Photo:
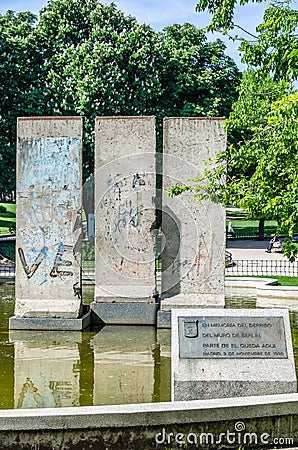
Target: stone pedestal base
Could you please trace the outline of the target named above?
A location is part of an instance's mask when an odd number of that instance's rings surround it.
[[[157,328],[171,328],[171,311],[178,308],[182,309],[197,308],[224,308],[225,302],[224,294],[212,295],[214,294],[179,294],[172,297],[161,300],[161,307],[157,315]]]
[[[89,311],[82,316],[78,318],[65,318],[25,317],[18,317],[14,316],[9,318],[9,330],[43,330],[76,331],[81,331],[86,328],[90,326],[90,322],[91,312]]]
[[[283,381],[240,381],[236,380],[228,381],[227,380],[217,381],[212,380],[200,381],[190,380],[192,381],[176,381],[174,384],[174,397],[171,401],[179,401],[202,400],[216,398],[247,397],[255,395],[276,395],[292,393],[296,393],[297,389],[297,384],[295,380]]]
[[[82,307],[81,300],[77,298],[73,299],[58,299],[60,298],[52,299],[33,299],[28,298],[24,299],[16,299],[15,309],[14,313],[17,318],[24,318],[65,319],[75,319],[79,318],[82,314]]]
[[[224,294],[179,294],[172,297],[164,298],[161,302],[161,310],[166,311],[176,308],[200,308],[204,307],[213,308],[224,308],[225,304]]]
[[[104,285],[100,285],[96,284],[95,288],[94,297],[95,302],[100,303],[111,303],[116,302],[123,303],[144,302],[149,303],[154,302],[153,295],[154,295],[155,287],[154,285],[150,286],[142,286]]]
[[[202,400],[220,398],[273,395],[297,392],[297,383],[289,317],[288,311],[280,309],[183,309],[178,310],[172,309],[172,344],[171,348],[172,356],[172,401]]]
[[[159,304],[151,302],[139,302],[135,301],[129,302],[99,302],[93,301],[90,306],[92,313],[92,324],[121,325],[156,325],[157,319],[157,313],[159,306]]]
[[[159,310],[157,313],[157,328],[159,329],[163,329],[163,328],[167,329],[171,329],[171,310],[167,311],[165,311]]]

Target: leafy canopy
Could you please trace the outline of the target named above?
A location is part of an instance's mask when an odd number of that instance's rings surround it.
[[[42,94],[38,92],[37,86],[39,75],[40,55],[34,42],[33,31],[36,20],[36,18],[31,12],[24,12],[16,14],[12,11],[8,11],[6,15],[0,15],[0,131],[0,196],[2,200],[14,190],[15,180],[15,165],[14,161],[16,137],[16,117],[22,115],[30,115],[34,113],[39,104]]]
[[[254,218],[272,218],[277,220],[279,225],[278,232],[284,232],[288,238],[285,245],[285,254],[290,260],[294,260],[297,254],[297,247],[292,240],[294,228],[298,223],[298,175],[297,171],[298,147],[298,94],[295,87],[297,82],[298,43],[297,38],[298,11],[291,8],[291,1],[270,3],[265,10],[263,21],[256,29],[256,35],[253,40],[243,38],[239,49],[243,60],[248,67],[237,90],[239,95],[238,99],[233,105],[231,113],[226,123],[230,144],[226,151],[219,154],[208,170],[190,183],[172,188],[171,194],[176,195],[190,189],[201,198],[207,197],[223,203],[237,205],[245,208]],[[199,11],[206,9],[213,14],[210,30],[226,31],[234,27],[234,16],[235,0],[200,0],[197,7]],[[240,4],[244,5],[249,0],[240,0]]]
[[[14,169],[15,161],[16,120],[17,116],[42,115],[81,115],[85,117],[84,123],[85,129],[83,155],[85,178],[93,171],[93,159],[94,119],[96,115],[156,115],[160,124],[164,115],[228,115],[236,95],[236,86],[239,81],[239,72],[233,60],[224,54],[225,46],[220,40],[209,43],[204,32],[189,24],[171,26],[160,32],[154,31],[150,26],[138,23],[133,17],[124,15],[113,3],[106,5],[94,0],[49,0],[46,7],[42,9],[38,20],[33,14],[8,12],[0,17],[0,90],[3,100],[0,106],[0,164],[4,166],[0,174],[0,192],[13,191],[15,179]]]

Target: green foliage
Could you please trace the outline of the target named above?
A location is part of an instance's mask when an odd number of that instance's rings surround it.
[[[230,176],[227,181],[229,200],[247,209],[255,217],[270,217],[278,221],[280,232],[285,232],[288,236],[292,236],[298,217],[297,205],[298,183],[297,175],[298,135],[297,121],[298,117],[298,93],[284,96],[271,104],[271,110],[265,117],[265,122],[258,127],[251,140],[231,150],[233,160],[240,164],[239,159],[244,161],[242,167],[247,172]],[[290,246],[290,240],[285,246],[285,254],[289,256],[293,254],[294,248]]]
[[[280,100],[287,98],[288,86],[285,82],[275,83],[269,76],[261,77],[259,72],[249,71],[244,74],[239,90],[238,100],[233,106],[231,114],[226,124],[229,133],[233,134],[234,142],[224,153],[218,156],[218,161],[228,161],[227,168],[220,166],[217,172],[213,171],[212,176],[213,181],[226,170],[226,181],[221,187],[225,186],[225,192],[217,192],[226,204],[238,204],[250,212],[250,216],[256,218],[267,217],[275,217],[271,208],[264,207],[264,203],[271,197],[273,193],[282,188],[282,181],[280,185],[281,166],[287,164],[288,160],[277,155],[278,162],[274,163],[271,159],[278,150],[276,145],[283,136],[276,136],[276,128],[272,128],[268,121],[272,119],[272,105],[278,105]],[[269,148],[270,130],[272,141]],[[266,178],[267,186],[263,183]]]
[[[291,8],[291,4],[296,2],[289,0],[274,0],[266,6],[262,23],[256,29],[256,34],[248,33],[254,40],[241,38],[242,42],[239,49],[242,56],[242,60],[247,64],[249,69],[253,68],[261,72],[263,76],[271,75],[276,82],[281,80],[293,82],[297,79],[298,71],[298,36],[296,31],[298,23],[298,10]],[[226,32],[235,27],[241,28],[245,32],[245,28],[241,27],[234,23],[234,8],[238,1],[234,0],[200,0],[197,6],[198,11],[208,10],[212,15],[212,21],[208,29],[215,31],[222,31]],[[240,0],[238,4],[243,5],[250,2],[265,3],[265,0]]]
[[[298,44],[296,31],[298,24],[298,11],[290,7],[291,1],[277,1],[269,4],[265,10],[263,21],[257,28],[254,42],[242,39],[240,50],[243,60],[248,66],[248,70],[244,74],[238,89],[239,95],[226,124],[230,139],[230,146],[226,151],[221,153],[206,172],[191,183],[189,187],[199,197],[211,197],[225,204],[232,204],[245,208],[253,218],[272,218],[278,222],[278,232],[284,232],[287,236],[284,247],[284,254],[292,261],[298,253],[297,245],[291,239],[298,222],[298,179],[297,175],[298,141],[298,95],[293,83],[297,81]],[[198,10],[207,9],[214,15],[209,29],[227,30],[234,27],[233,17],[236,1],[200,0]],[[240,4],[248,3],[248,0],[240,0]]]
[[[183,25],[177,24],[167,27],[162,31],[164,65],[161,80],[163,94],[160,102],[163,108],[162,114],[167,116],[228,116],[233,102],[236,97],[236,88],[240,80],[240,72],[232,59],[224,54],[225,44],[218,39],[212,43],[208,42],[204,31],[197,28],[193,25],[187,23]]]
[[[10,233],[15,234],[16,224],[15,204],[5,203],[6,204],[2,204],[4,203],[0,204],[0,234],[6,234]]]
[[[212,20],[208,28],[211,31],[217,30],[218,31],[225,31],[234,27],[234,9],[237,4],[244,5],[250,3],[261,3],[265,0],[238,0],[224,0],[199,0],[196,9],[199,13],[206,10],[212,15]]]
[[[257,28],[258,38],[257,42],[243,41],[240,47],[240,51],[243,55],[243,61],[247,63],[249,67],[260,68],[265,76],[272,73],[274,80],[294,81],[297,77],[298,71],[298,43],[296,31],[298,23],[298,11],[287,6],[276,5],[272,5],[265,10],[263,21]]]
[[[82,259],[83,263],[87,261],[95,261],[95,249],[94,242],[87,241],[83,241],[82,246]]]
[[[1,99],[0,108],[0,190],[2,199],[5,199],[7,195],[11,193],[14,188],[15,178],[15,167],[16,117],[18,116],[35,114],[38,103],[38,96],[36,92],[36,86],[39,75],[40,56],[35,44],[33,34],[33,30],[36,18],[34,15],[28,12],[16,13],[9,11],[4,15],[0,15],[0,97]]]
[[[85,128],[83,158],[85,179],[93,170],[94,116],[111,115],[157,115],[159,125],[165,115],[228,115],[236,93],[235,88],[239,81],[239,72],[233,60],[224,54],[225,46],[220,40],[208,43],[204,32],[189,24],[168,26],[162,33],[155,32],[149,25],[141,25],[132,17],[124,15],[114,4],[104,5],[95,0],[49,0],[46,7],[41,10],[39,21],[32,13],[15,13],[11,11],[0,17],[0,92],[3,99],[0,109],[0,193],[14,191],[15,173],[16,117],[20,116],[39,115],[80,115],[85,117],[84,124]]]

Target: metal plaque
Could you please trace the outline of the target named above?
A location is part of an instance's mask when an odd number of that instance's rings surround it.
[[[288,358],[283,317],[245,317],[241,316],[213,317],[210,316],[206,317],[178,317],[179,346],[179,354],[180,358],[196,358],[207,359],[228,358],[277,359],[283,359]]]

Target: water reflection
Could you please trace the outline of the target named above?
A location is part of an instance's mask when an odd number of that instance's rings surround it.
[[[60,407],[79,406],[80,402],[80,379],[79,365],[80,357],[78,345],[82,338],[82,333],[74,332],[68,334],[57,332],[50,332],[10,331],[9,338],[14,344],[14,408]]]
[[[236,309],[239,308],[253,309],[256,308],[256,296],[252,294],[247,294],[245,298],[242,296],[235,294],[226,294],[225,297],[225,302],[226,308]]]
[[[154,393],[154,388],[155,354],[158,349],[158,345],[156,339],[156,330],[152,327],[144,327],[110,326],[105,328],[92,339],[91,344],[94,351],[94,401],[96,405],[148,402],[152,402]]]
[[[8,331],[8,327],[9,317],[13,315],[14,305],[14,286],[8,284],[6,285],[0,284],[0,368],[1,366],[0,375],[0,408],[14,408],[14,391],[13,393],[14,385],[13,381],[14,365],[14,344],[9,342]]]
[[[53,332],[8,330],[8,319],[0,343],[0,360],[3,382],[0,386],[0,408],[29,408],[79,406],[166,401],[170,401],[170,330],[157,330],[153,327],[138,326],[132,327],[106,327],[92,331],[76,332]],[[5,310],[10,310],[8,317],[13,313],[13,303],[5,302]]]
[[[171,395],[171,330],[157,330],[153,327],[137,326],[132,327],[112,326],[82,332],[53,332],[8,330],[8,318],[13,315],[14,301],[14,287],[0,285],[0,366],[0,408],[27,408],[63,406],[82,406],[127,403],[170,401]],[[249,297],[245,299],[233,296],[226,299],[227,308],[255,308],[255,298]],[[292,313],[291,317],[293,343],[297,368],[298,354],[298,313]]]

